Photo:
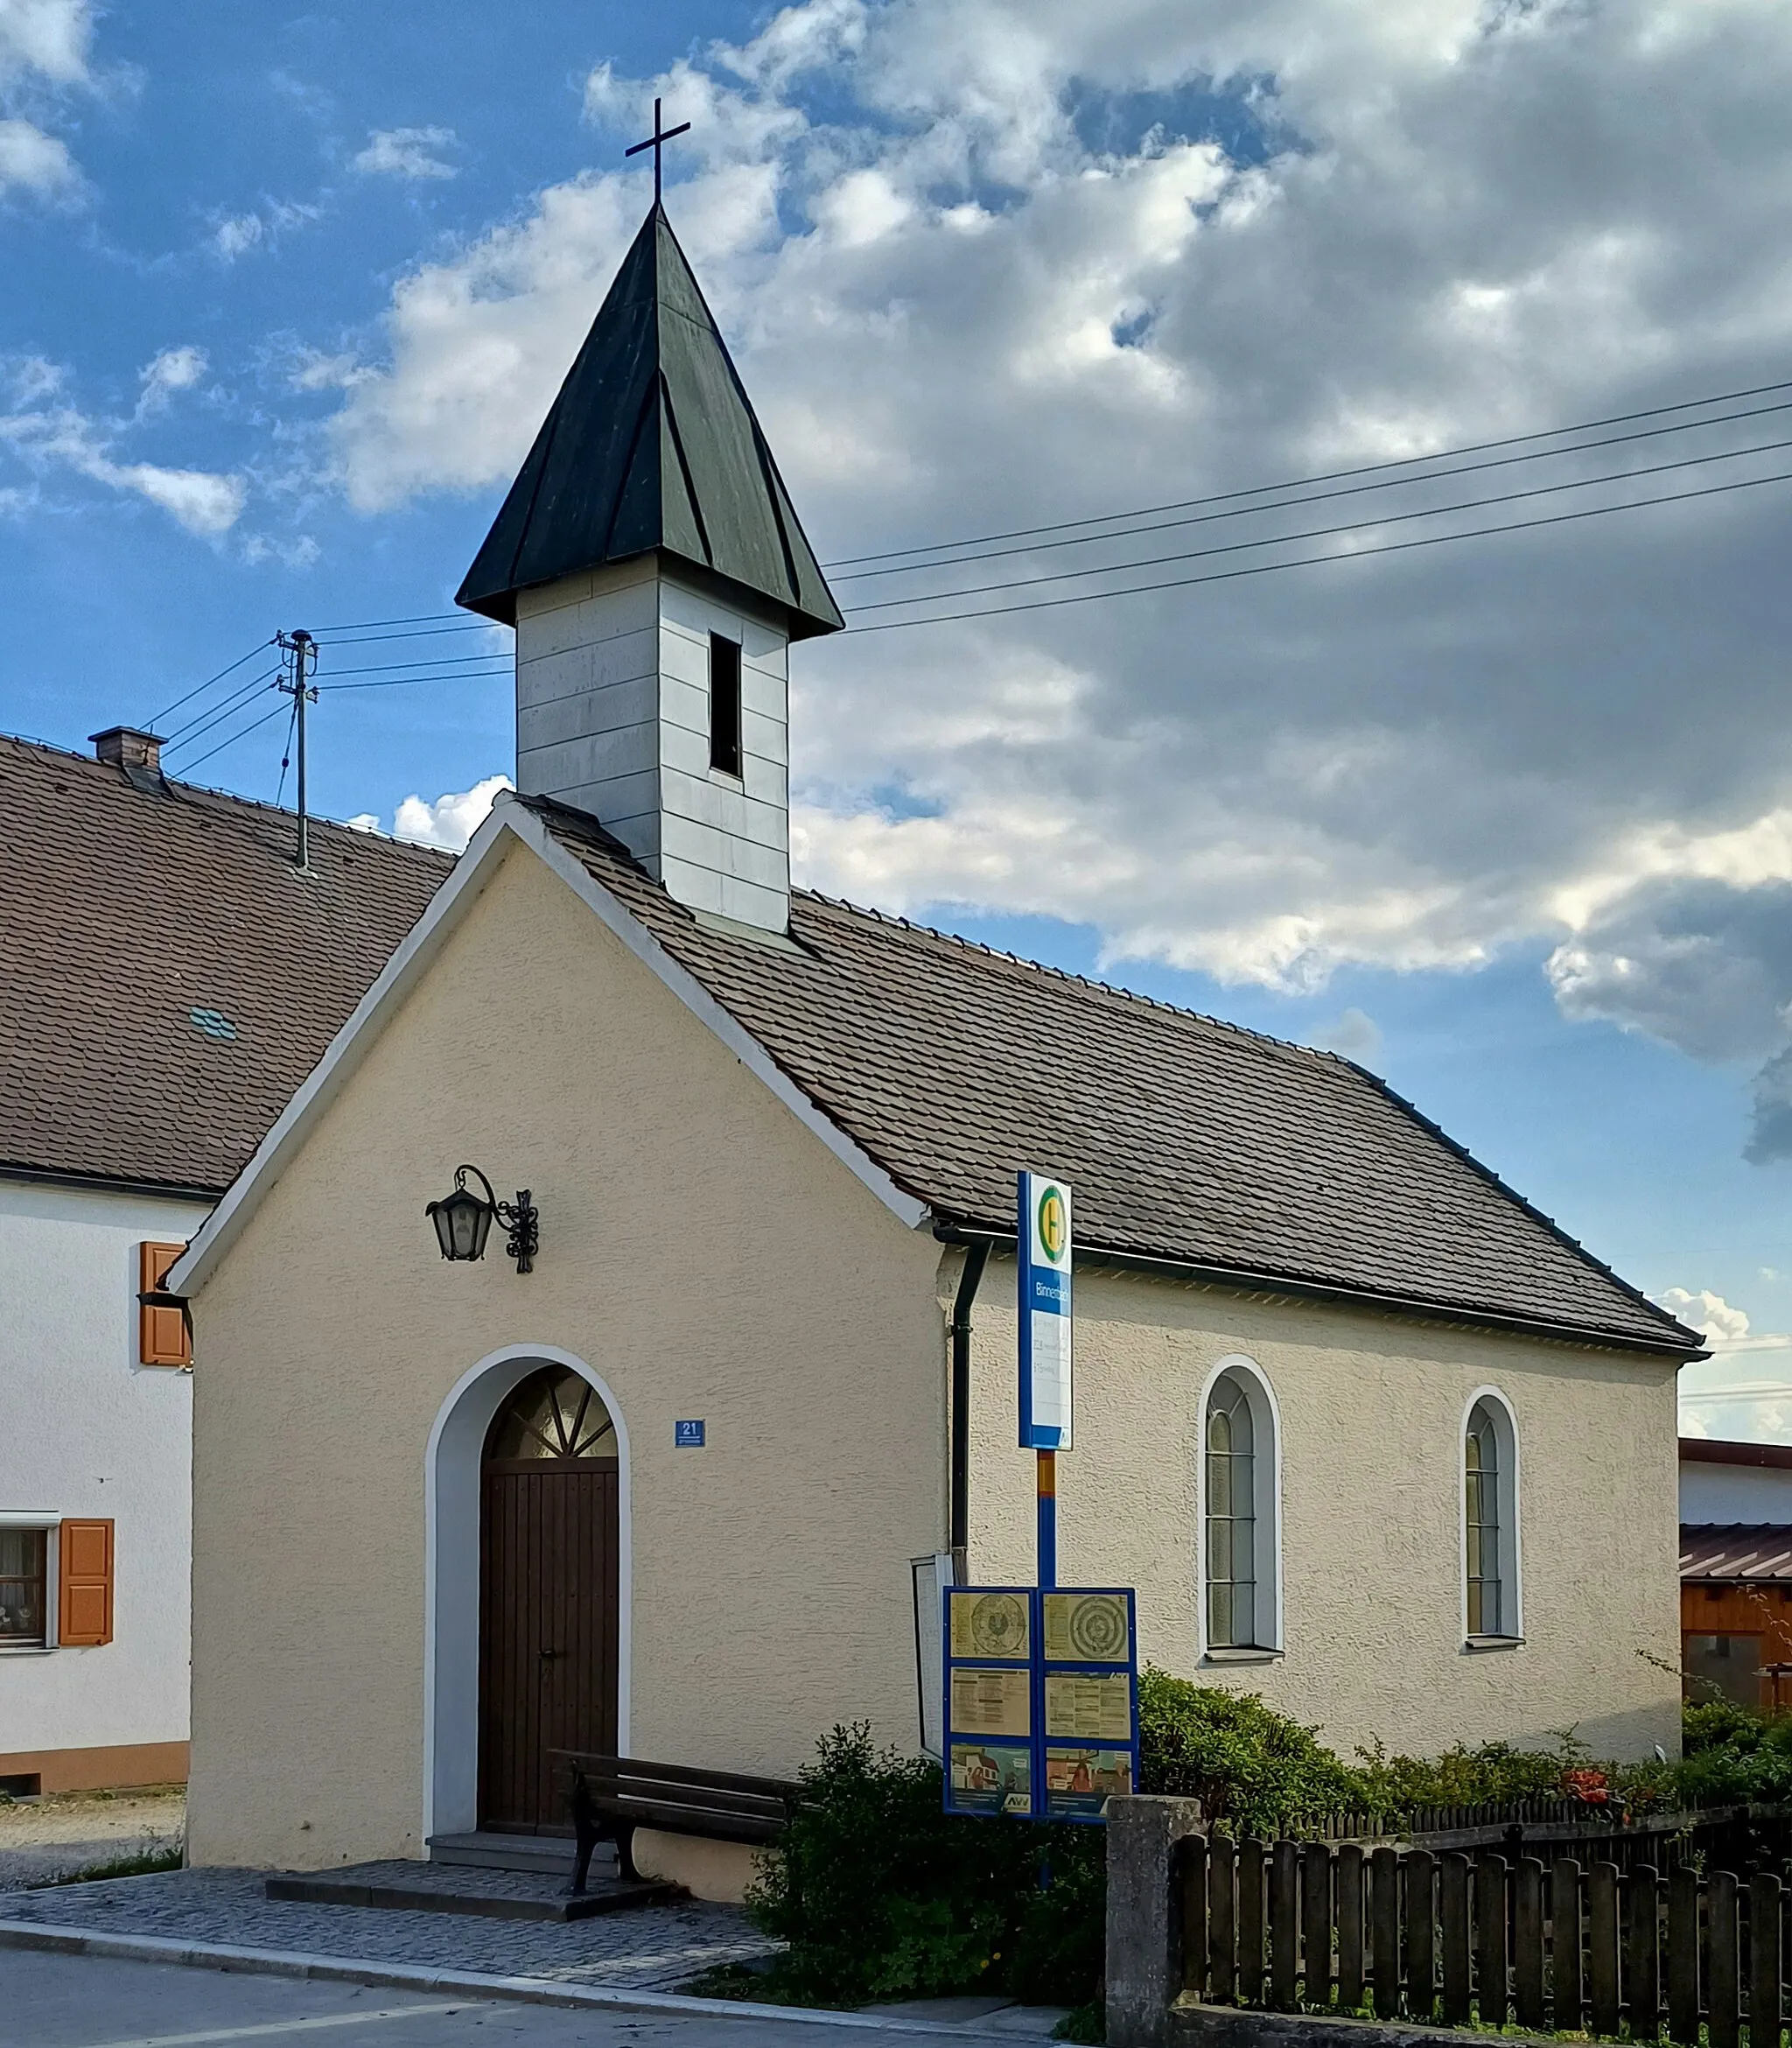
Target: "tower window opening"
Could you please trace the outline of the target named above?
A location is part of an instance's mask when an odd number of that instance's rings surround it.
[[[714,633],[710,637],[710,760],[711,768],[738,777],[742,772],[742,686],[740,643]]]

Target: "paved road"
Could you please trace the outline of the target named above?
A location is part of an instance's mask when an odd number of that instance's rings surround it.
[[[0,2039],[10,2048],[920,2048],[926,2036],[718,2016],[682,2016],[570,2010],[514,2003],[451,2002],[441,1995],[211,1971],[172,1965],[0,1948]]]

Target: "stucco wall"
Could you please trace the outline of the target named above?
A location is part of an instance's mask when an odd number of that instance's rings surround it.
[[[1320,1729],[1342,1754],[1376,1739],[1409,1754],[1495,1738],[1535,1744],[1572,1723],[1597,1754],[1634,1757],[1678,1741],[1678,1607],[1676,1391],[1671,1364],[1325,1307],[1253,1298],[1151,1278],[1082,1271],[1077,1275],[1076,1448],[1058,1458],[1060,1575],[1065,1583],[1136,1585],[1143,1655],[1180,1674],[1251,1692]],[[1234,1352],[1254,1358],[1274,1391],[1283,1422],[1284,1655],[1267,1663],[1202,1663],[1198,1631],[1197,1469],[1200,1391],[1214,1363]],[[986,1583],[1033,1576],[1033,1458],[1015,1446],[1014,1263],[996,1259],[986,1272],[975,1322],[971,1574]],[[1466,1649],[1462,1606],[1460,1429],[1468,1397],[1485,1385],[1502,1390],[1516,1416],[1519,1443],[1524,1643],[1510,1649]]]
[[[525,849],[515,849],[276,1184],[196,1304],[194,1757],[190,1813],[194,1861],[307,1866],[422,1851],[425,1612],[424,1447],[445,1395],[472,1364],[507,1345],[547,1343],[586,1359],[616,1392],[631,1441],[633,1515],[632,1750],[650,1757],[785,1773],[805,1760],[815,1734],[836,1720],[869,1716],[883,1739],[914,1743],[915,1712],[908,1559],[937,1546],[944,1519],[944,1350],[934,1242],[903,1227]],[[444,1263],[422,1211],[463,1160],[480,1164],[504,1195],[526,1183],[542,1209],[536,1272],[520,1279],[494,1241],[480,1265]],[[707,1448],[675,1450],[675,1419],[704,1418]]]
[[[109,1517],[116,1524],[115,1640],[108,1645],[0,1652],[0,1757],[183,1742],[187,1734],[191,1379],[185,1372],[137,1364],[137,1248],[141,1241],[180,1242],[193,1235],[207,1211],[200,1205],[0,1179],[0,1513],[52,1523],[68,1517]]]

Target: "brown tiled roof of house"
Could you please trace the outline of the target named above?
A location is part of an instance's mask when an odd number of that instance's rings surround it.
[[[672,900],[592,818],[544,799],[519,799],[738,1020],[814,1104],[906,1190],[943,1218],[971,1229],[1012,1235],[1015,1170],[1025,1166],[1064,1175],[1074,1189],[1078,1250],[1143,1259],[1501,1322],[1692,1354],[1701,1342],[1562,1232],[1375,1077],[1336,1056],[1300,1048],[810,894],[793,894],[790,949],[715,930]]]
[[[1782,1524],[1689,1524],[1681,1525],[1681,1581],[1723,1583],[1792,1581],[1792,1525]]]
[[[140,786],[123,769],[32,741],[0,736],[0,1174],[32,1172],[219,1194],[228,1185],[453,866],[451,856],[321,822],[312,825],[310,872],[295,872],[293,814],[179,782]]]

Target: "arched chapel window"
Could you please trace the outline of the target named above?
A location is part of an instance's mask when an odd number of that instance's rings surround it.
[[[619,1441],[603,1398],[580,1375],[561,1366],[549,1366],[526,1378],[506,1400],[490,1427],[485,1449],[486,1461],[617,1458]]]
[[[1274,1412],[1264,1385],[1242,1360],[1219,1373],[1210,1386],[1203,1418],[1203,1544],[1204,1638],[1208,1650],[1278,1648],[1276,1458]]]
[[[1502,1401],[1488,1395],[1476,1399],[1469,1411],[1464,1434],[1464,1500],[1466,1632],[1470,1638],[1509,1638],[1519,1635],[1516,1568],[1516,1443],[1510,1414]]]

